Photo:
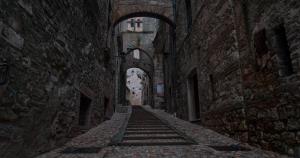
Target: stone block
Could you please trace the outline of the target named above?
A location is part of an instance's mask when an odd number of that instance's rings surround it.
[[[283,131],[285,128],[285,126],[283,122],[276,121],[278,122],[274,122],[274,130],[279,131]]]
[[[284,142],[288,143],[289,144],[294,144],[296,142],[296,138],[295,133],[291,132],[283,132],[281,135],[281,139],[285,141]]]
[[[300,121],[299,123],[300,120],[293,119],[289,119],[287,122],[287,129],[291,131],[293,131],[300,130]]]
[[[0,112],[0,122],[12,122],[17,120],[18,118],[17,114],[11,109],[9,108],[3,108],[5,109],[1,109]]]
[[[4,39],[7,42],[14,47],[18,49],[22,49],[24,44],[24,39],[17,33],[12,29],[10,28],[1,21],[0,22],[0,38]]]
[[[28,14],[33,15],[32,6],[28,1],[24,0],[19,0],[18,3]]]

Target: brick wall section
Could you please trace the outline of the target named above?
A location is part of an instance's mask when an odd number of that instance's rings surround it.
[[[106,45],[107,19],[108,5],[106,0],[76,0],[68,1],[50,0],[36,0],[32,1],[26,0],[10,0],[0,2],[0,27],[1,31],[0,40],[0,63],[7,62],[10,68],[9,75],[9,82],[5,85],[0,86],[0,135],[1,139],[0,148],[0,157],[10,158],[11,157],[20,157],[27,158],[56,147],[62,144],[72,137],[80,133],[80,129],[78,125],[80,97],[80,91],[92,99],[90,116],[90,120],[86,128],[88,129],[102,122],[104,118],[104,96],[112,100],[113,79],[112,66],[109,62],[104,63],[108,56],[104,52]],[[113,109],[109,105],[108,109]]]
[[[299,20],[300,3],[296,0],[286,1],[262,1],[258,2],[230,0],[218,0],[214,1],[202,0],[191,0],[193,24],[189,33],[186,27],[186,9],[184,0],[177,0],[176,24],[177,46],[177,64],[179,68],[177,75],[177,113],[180,118],[188,119],[187,79],[190,72],[196,68],[198,79],[198,85],[202,124],[210,128],[239,140],[271,150],[287,153],[292,153],[294,148],[300,145],[300,120],[299,58],[300,49]],[[272,29],[280,24],[284,25],[290,50],[294,73],[287,77],[281,76],[276,51]],[[256,38],[257,32],[266,29],[266,41],[268,49],[266,54],[261,55],[257,53]]]

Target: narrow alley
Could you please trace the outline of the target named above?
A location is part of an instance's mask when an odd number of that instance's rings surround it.
[[[300,158],[300,0],[261,0],[257,1],[245,0],[0,0],[0,158],[165,158]]]
[[[62,147],[50,152],[37,157],[38,158],[105,158],[135,158],[170,157],[193,158],[237,158],[241,157],[246,158],[285,158],[286,156],[252,147],[246,144],[244,144],[200,126],[182,120],[168,114],[160,110],[155,110],[148,106],[141,107],[128,107],[129,109],[120,108],[110,121],[106,122],[86,133],[74,139]],[[152,131],[151,128],[159,128],[159,130]],[[141,128],[145,129],[146,126],[148,130],[141,130]],[[139,128],[139,130],[134,129]]]

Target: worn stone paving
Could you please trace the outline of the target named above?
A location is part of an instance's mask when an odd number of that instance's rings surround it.
[[[130,112],[128,113],[115,113],[112,118],[112,119],[103,123],[97,127],[92,129],[86,133],[73,139],[62,147],[58,149],[49,152],[36,157],[37,158],[68,158],[87,157],[87,158],[95,156],[98,158],[100,156],[101,158],[101,153],[86,153],[82,154],[78,153],[74,154],[70,153],[63,153],[66,149],[71,148],[83,149],[92,147],[103,148],[107,146],[109,146],[109,144],[113,138],[114,137],[119,134],[120,133],[118,133],[124,124],[124,123],[129,116]]]
[[[162,146],[133,146],[135,147],[127,146],[109,146],[111,139],[119,133],[119,129],[124,130],[123,126],[126,125],[127,119],[129,114],[124,114],[116,113],[111,120],[104,123],[93,129],[85,134],[74,139],[63,147],[37,157],[38,158],[111,158],[158,158],[162,157],[173,158],[284,158],[288,156],[279,155],[279,154],[255,148],[245,144],[240,144],[252,150],[250,151],[218,151],[208,146],[219,145],[234,145],[239,144],[239,142],[198,125],[192,124],[174,117],[160,110],[154,110],[149,107],[143,107],[148,111],[153,113],[154,115],[196,141],[199,144],[195,145]],[[83,149],[90,147],[99,147],[89,152],[90,149],[87,151],[63,153],[68,147],[75,147]]]

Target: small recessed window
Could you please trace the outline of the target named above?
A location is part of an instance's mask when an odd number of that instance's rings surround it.
[[[134,19],[131,19],[131,23],[130,21],[131,27],[134,27]]]
[[[287,38],[285,28],[283,24],[281,24],[273,29],[275,41],[274,50],[276,51],[279,67],[279,74],[282,76],[289,76],[293,74],[293,69],[292,65],[291,54]]]
[[[130,31],[134,31],[135,29],[135,20],[133,19],[131,19],[127,21],[128,25],[128,28],[126,28]]]
[[[137,48],[135,51],[134,49],[133,56],[135,59],[140,59],[140,52]]]
[[[254,43],[256,54],[256,55],[260,57],[268,53],[268,48],[266,43],[267,39],[266,34],[266,30],[264,29],[260,31],[255,34],[254,39]]]
[[[191,4],[191,0],[185,0],[186,8],[186,21],[187,19],[186,23],[187,22],[186,26],[187,28],[187,32],[190,32],[191,31],[192,23],[192,11]]]
[[[211,99],[214,100],[215,100],[215,83],[213,75],[209,75],[209,79],[211,92]]]

